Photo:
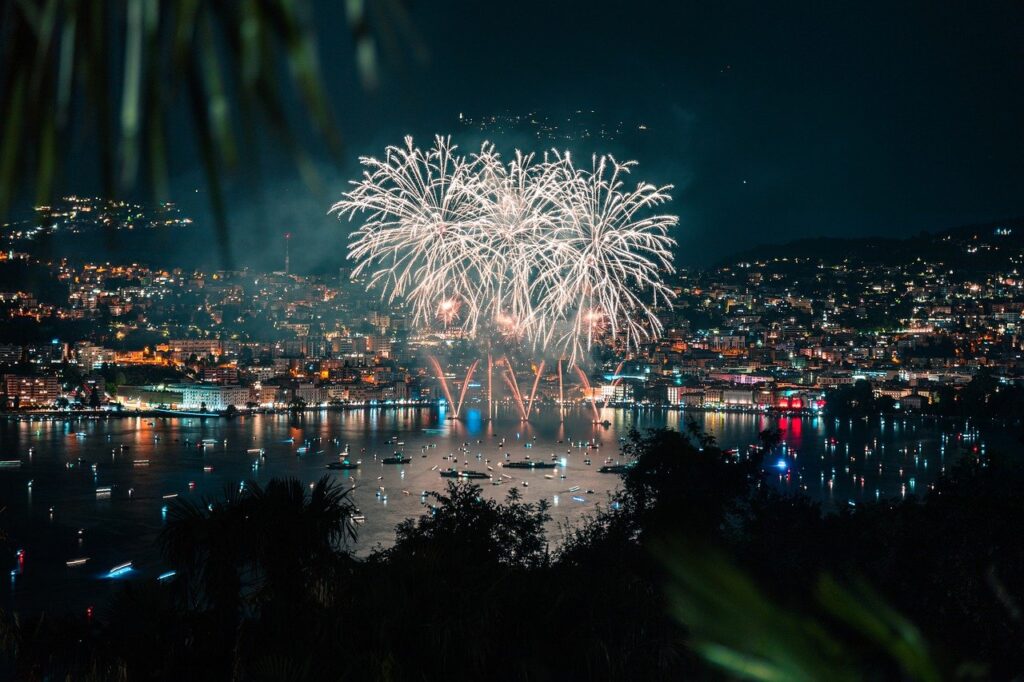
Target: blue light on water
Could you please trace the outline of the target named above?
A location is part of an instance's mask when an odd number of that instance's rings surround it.
[[[781,470],[785,470],[789,467],[784,459],[780,459],[776,464],[776,467]]]
[[[176,575],[176,570],[171,570],[163,573],[158,576],[157,580],[162,582],[168,580],[172,578]]]
[[[469,434],[474,435],[478,434],[481,431],[483,423],[481,411],[476,409],[467,410],[466,417],[466,427]]]

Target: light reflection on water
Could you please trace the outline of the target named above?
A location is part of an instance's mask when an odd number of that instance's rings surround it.
[[[611,422],[608,428],[592,423],[589,408],[567,410],[563,424],[554,409],[538,413],[530,424],[517,421],[511,408],[500,412],[494,423],[485,422],[481,408],[471,406],[464,421],[439,420],[437,411],[421,408],[311,412],[301,415],[259,415],[232,420],[128,417],[106,421],[46,422],[0,421],[0,459],[22,458],[21,468],[0,470],[0,500],[6,507],[0,522],[14,542],[9,568],[17,568],[13,548],[25,549],[23,569],[4,593],[5,607],[60,610],[97,603],[116,580],[105,579],[111,567],[133,560],[135,569],[125,577],[156,577],[164,571],[155,541],[163,524],[165,495],[218,497],[248,479],[264,482],[273,477],[294,476],[307,485],[328,473],[354,487],[353,499],[367,519],[359,528],[359,552],[390,542],[396,522],[424,511],[421,492],[445,487],[437,471],[451,466],[482,471],[504,460],[565,458],[558,470],[506,470],[513,477],[498,487],[482,480],[483,493],[502,498],[513,484],[519,487],[526,501],[553,501],[551,539],[557,545],[560,525],[607,501],[619,477],[596,472],[605,461],[619,462],[619,438],[633,428],[684,428],[684,415],[677,411],[604,409],[600,417]],[[724,447],[745,451],[763,428],[778,426],[787,444],[774,459],[765,479],[785,489],[804,492],[828,506],[922,492],[957,455],[963,441],[955,435],[966,430],[962,422],[941,424],[929,422],[837,422],[819,417],[783,418],[738,413],[696,413],[692,414]],[[345,445],[363,464],[358,471],[326,471],[325,463],[335,460]],[[413,461],[406,465],[386,465],[374,460],[400,450]],[[69,569],[64,563],[79,556],[91,558],[85,565]],[[263,447],[267,458],[253,469],[259,458],[245,451]],[[203,438],[216,440],[212,447],[196,447]],[[110,496],[97,496],[97,488],[111,487]],[[593,438],[600,448],[579,447]],[[404,442],[403,446],[386,443],[391,437]],[[296,453],[309,440],[308,453]]]

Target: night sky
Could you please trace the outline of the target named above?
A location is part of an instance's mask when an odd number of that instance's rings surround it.
[[[399,35],[397,52],[383,51],[381,88],[370,94],[359,87],[341,2],[325,0],[317,4],[323,64],[345,139],[345,167],[328,173],[325,195],[315,197],[300,185],[293,167],[270,160],[264,170],[264,193],[258,196],[239,180],[232,194],[232,217],[256,232],[287,226],[339,238],[345,230],[321,215],[355,173],[357,154],[376,153],[408,132],[425,142],[435,133],[452,133],[463,146],[474,147],[486,136],[458,126],[459,111],[474,116],[538,111],[554,118],[581,108],[612,124],[647,125],[610,143],[570,145],[577,154],[606,151],[639,161],[638,177],[676,186],[673,210],[681,216],[679,262],[706,266],[740,249],[806,236],[906,235],[1024,214],[1024,3],[828,3],[480,2],[414,2],[409,17],[417,41]],[[504,149],[548,147],[525,131],[487,136]],[[178,176],[179,191],[189,194],[200,176],[185,164]],[[418,58],[414,42],[421,43],[427,58]]]

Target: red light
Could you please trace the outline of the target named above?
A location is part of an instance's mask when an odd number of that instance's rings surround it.
[[[782,409],[789,409],[790,405],[790,402],[788,398],[780,398],[778,401],[778,407]]]
[[[790,405],[791,409],[802,409],[803,403],[801,398],[791,398]]]

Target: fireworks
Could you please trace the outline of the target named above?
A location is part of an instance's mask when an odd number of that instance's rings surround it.
[[[410,305],[414,323],[426,326],[438,321],[471,337],[498,336],[576,360],[601,340],[621,341],[628,349],[662,332],[655,311],[659,305],[671,305],[672,293],[661,277],[672,270],[673,239],[668,235],[678,218],[655,211],[669,200],[670,186],[658,187],[642,182],[629,191],[625,181],[634,165],[606,156],[594,157],[589,168],[578,167],[568,153],[553,152],[539,159],[518,152],[507,162],[486,142],[477,153],[463,156],[448,138],[436,137],[432,147],[422,151],[407,137],[404,146],[387,148],[384,159],[361,158],[365,173],[330,211],[351,219],[361,213],[365,222],[354,231],[347,256],[358,263],[353,274],[365,274],[389,303],[401,297]]]

